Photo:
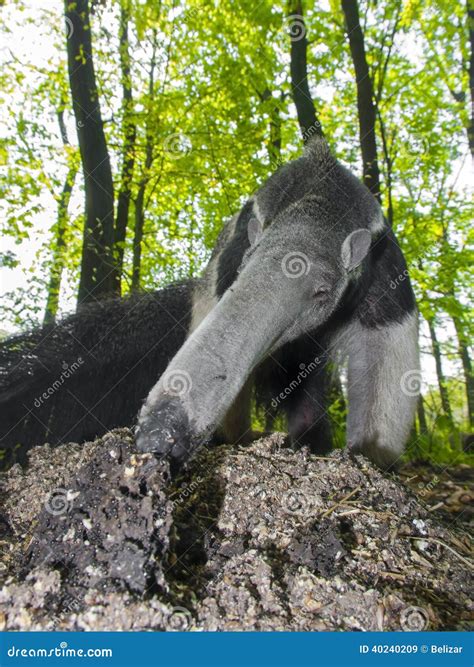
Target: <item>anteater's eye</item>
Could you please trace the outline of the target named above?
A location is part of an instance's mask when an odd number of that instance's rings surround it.
[[[322,300],[328,295],[329,291],[329,287],[325,285],[322,285],[315,288],[313,293],[313,297],[317,300]]]

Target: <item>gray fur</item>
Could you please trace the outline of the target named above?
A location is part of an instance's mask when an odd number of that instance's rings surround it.
[[[361,452],[381,467],[389,467],[398,462],[403,453],[405,443],[408,438],[415,414],[417,402],[417,387],[413,388],[413,382],[419,382],[418,324],[416,313],[411,313],[403,323],[392,323],[384,327],[368,329],[356,321],[351,322],[340,334],[335,344],[348,356],[348,393],[349,411],[347,425],[347,445],[353,452]]]
[[[409,285],[390,298],[397,300],[396,315],[401,322],[392,322],[394,315],[385,295],[385,279],[389,290],[389,269],[404,259],[384,220],[379,206],[367,188],[334,159],[323,139],[311,140],[303,156],[276,172],[223,230],[205,273],[195,290],[191,334],[150,393],[140,413],[137,442],[140,449],[160,452],[182,460],[227,421],[234,423],[232,438],[242,437],[249,428],[248,418],[242,418],[242,434],[235,434],[235,419],[228,416],[248,413],[250,379],[262,363],[283,348],[310,334],[333,349],[344,339],[352,342],[346,347],[349,357],[349,442],[381,465],[391,464],[403,450],[413,416],[416,397],[400,395],[400,373],[417,368],[416,315]],[[258,221],[258,233],[243,234],[240,226]],[[176,378],[184,380],[184,389],[177,391],[171,384]],[[232,262],[239,268],[233,276],[226,270]],[[221,297],[218,289],[228,283]]]

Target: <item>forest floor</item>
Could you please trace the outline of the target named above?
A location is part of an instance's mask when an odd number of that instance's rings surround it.
[[[468,529],[472,519],[472,472],[465,466],[443,470],[422,466],[406,466],[396,474],[383,474],[364,459],[337,450],[325,458],[287,449],[283,434],[274,434],[244,447],[204,448],[179,477],[171,480],[166,462],[135,453],[131,431],[120,429],[85,445],[69,444],[52,449],[47,445],[33,449],[27,469],[15,466],[1,477],[0,544],[0,629],[15,630],[438,630],[467,629],[472,618],[472,562]]]

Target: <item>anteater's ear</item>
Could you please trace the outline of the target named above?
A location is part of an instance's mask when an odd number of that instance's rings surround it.
[[[248,232],[248,238],[251,246],[253,246],[259,239],[263,232],[263,228],[262,224],[256,217],[252,217],[249,221],[247,230]]]
[[[354,231],[347,236],[344,241],[341,248],[341,258],[344,268],[349,272],[359,266],[367,255],[371,244],[372,238],[370,231],[362,228]]]

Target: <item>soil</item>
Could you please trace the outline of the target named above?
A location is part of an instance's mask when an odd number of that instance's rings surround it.
[[[274,434],[243,447],[223,446],[203,449],[180,475],[171,479],[167,463],[136,452],[131,432],[120,428],[91,443],[33,448],[26,469],[16,465],[1,476],[0,545],[0,630],[468,630],[473,612],[471,546],[467,532],[471,518],[472,480],[467,469],[445,471],[406,467],[396,474],[383,474],[362,457],[351,457],[340,449],[325,457],[315,457],[306,450],[294,451],[286,447],[284,434]]]

